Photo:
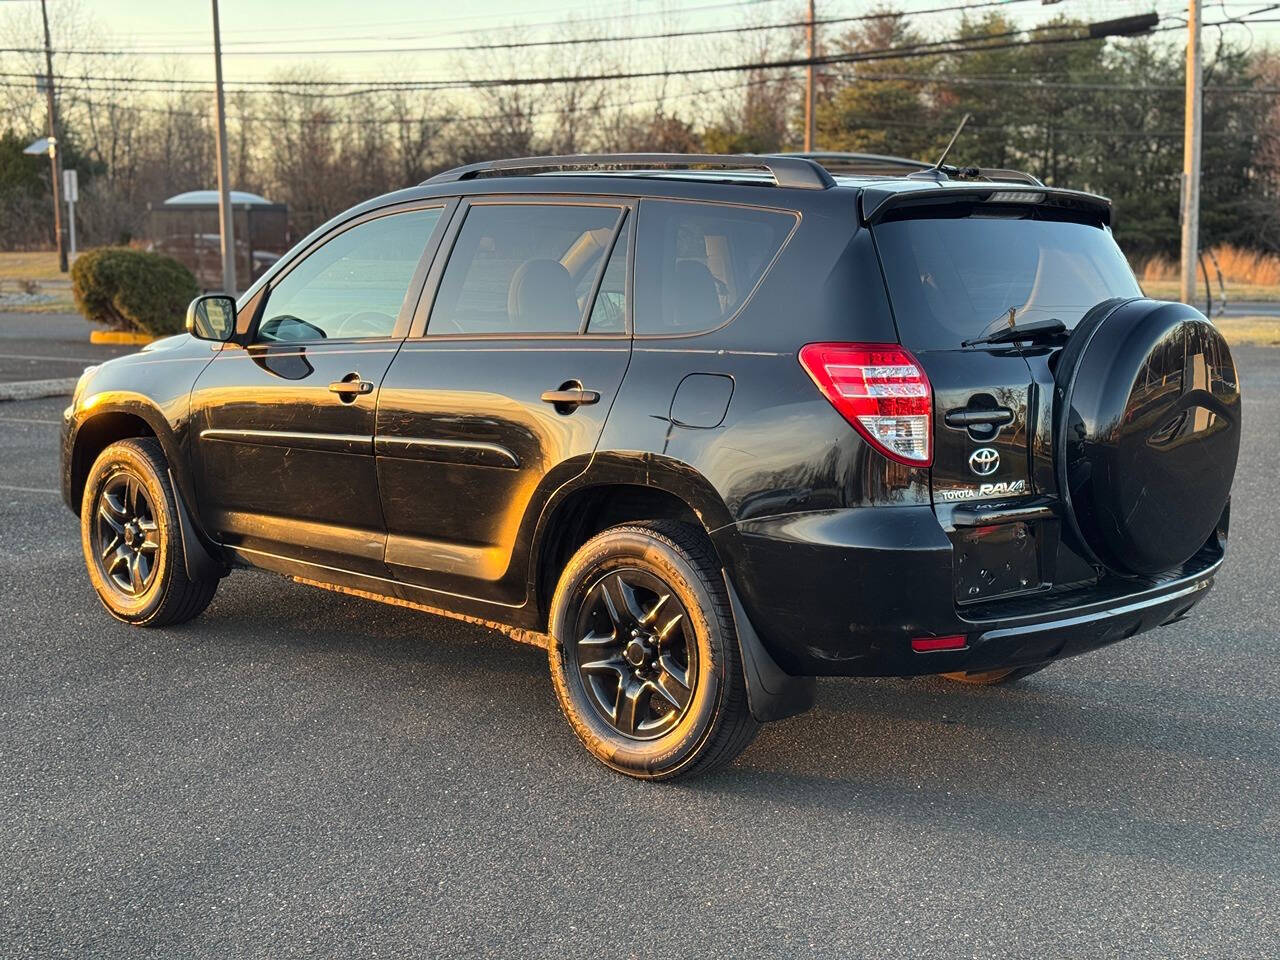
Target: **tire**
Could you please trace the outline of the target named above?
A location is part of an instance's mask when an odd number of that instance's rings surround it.
[[[938,675],[950,680],[971,685],[1000,685],[1012,683],[1022,678],[1045,669],[1050,664],[1045,664],[1025,667],[993,669],[988,671],[943,673]]]
[[[701,529],[671,521],[657,521],[610,528],[591,539],[574,554],[561,575],[551,606],[550,672],[560,706],[577,736],[595,757],[618,773],[641,779],[662,780],[708,771],[731,761],[750,743],[759,727],[749,708],[737,636],[719,562]]]
[[[189,621],[205,609],[215,593],[218,578],[191,580],[187,575],[182,547],[178,509],[162,447],[152,438],[134,438],[113,443],[100,454],[88,474],[81,506],[81,543],[90,580],[103,606],[117,619],[136,626],[161,627]]]

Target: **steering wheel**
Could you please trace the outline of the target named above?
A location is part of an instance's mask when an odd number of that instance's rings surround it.
[[[388,336],[392,333],[396,321],[394,317],[378,311],[361,311],[353,313],[337,324],[331,334],[332,338],[345,338],[363,336]]]

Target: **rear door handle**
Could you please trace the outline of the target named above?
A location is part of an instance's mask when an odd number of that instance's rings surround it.
[[[358,396],[372,393],[375,385],[371,381],[360,379],[358,374],[352,373],[342,380],[330,383],[328,388],[330,392],[337,394],[344,400],[353,400]]]
[[[992,409],[977,409],[965,408],[953,409],[945,414],[944,421],[948,427],[965,428],[975,425],[983,425],[1002,426],[1012,422],[1015,417],[1011,409],[1004,407],[999,407]]]
[[[541,401],[559,406],[564,405],[574,406],[596,404],[600,398],[600,392],[579,388],[544,391],[541,395]]]

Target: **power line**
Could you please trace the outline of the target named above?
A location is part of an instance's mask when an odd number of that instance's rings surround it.
[[[310,115],[289,116],[285,115],[270,116],[237,113],[236,118],[242,122],[279,123],[293,123],[360,126],[369,124],[394,125],[421,123],[455,123],[528,118],[599,112],[610,109],[660,103],[743,89],[775,82],[771,79],[754,79],[740,83],[639,100],[633,99],[568,108],[552,108],[523,112],[508,112],[464,115],[452,114],[385,117],[337,117]],[[136,112],[197,119],[208,119],[208,112],[105,102],[78,96],[68,98],[75,104],[106,109],[116,108],[125,113]],[[0,81],[0,87],[15,86]]]
[[[312,80],[254,81],[253,86],[261,86],[298,96],[307,95],[293,87],[323,87],[325,92],[310,95],[329,98],[359,96],[368,93],[401,90],[432,90],[535,86],[591,82],[666,78],[724,72],[751,72],[819,65],[829,65],[889,59],[893,60],[981,52],[1024,47],[1067,43],[1102,42],[1104,38],[1085,36],[1053,37],[1034,37],[1029,40],[1005,43],[992,43],[987,41],[1047,30],[1078,29],[1078,25],[1050,25],[1027,30],[1016,30],[978,36],[919,42],[894,48],[886,48],[827,55],[814,58],[802,57],[711,66],[612,73],[578,74],[504,78],[471,78],[381,82],[355,89],[333,90],[346,84],[339,82]],[[202,85],[198,92],[208,92],[211,88],[207,82],[191,81]],[[148,78],[148,82],[162,82],[166,87],[179,81],[160,81],[156,78]],[[97,78],[108,82],[125,80],[123,78]],[[154,87],[150,92],[166,92],[164,88]]]
[[[299,56],[476,52],[656,40],[676,39],[724,34],[789,29],[808,26],[808,19],[761,24],[679,30],[608,37],[576,37],[547,40],[528,40],[467,45],[304,49],[223,50],[223,56]],[[66,52],[80,56],[182,56],[207,53],[209,48],[201,46],[178,49],[133,48],[129,50],[92,48]],[[974,3],[959,3],[916,11],[912,15],[923,15],[1004,6],[1014,3],[1025,3],[1031,0],[982,0]],[[822,26],[890,19],[903,15],[895,12],[879,12],[853,16],[818,19],[815,25]],[[7,52],[25,53],[40,52],[33,48],[15,48],[0,48]]]
[[[1182,92],[1183,86],[1175,84],[1126,84],[1120,83],[1047,81],[1031,76],[1017,78],[979,77],[948,74],[886,74],[857,72],[857,81],[887,82],[904,81],[930,85],[947,84],[978,86],[1004,86],[1019,87],[1029,91],[1045,89],[1151,92]],[[1280,95],[1280,86],[1227,86],[1205,86],[1204,92],[1241,95]]]
[[[719,2],[672,9],[658,9],[647,11],[630,11],[590,17],[571,16],[561,19],[513,23],[512,28],[521,30],[542,27],[562,27],[594,22],[643,19],[667,15],[678,15],[777,3],[785,0],[729,0],[729,2]],[[436,25],[443,22],[484,18],[509,17],[509,13],[472,14],[444,19],[432,18],[428,21],[423,17],[383,22],[382,26],[409,25],[420,25],[426,22]],[[432,36],[465,35],[501,29],[490,25],[470,28],[447,31],[432,30]],[[254,28],[251,32],[256,36],[265,33],[297,33],[297,27]],[[152,31],[134,35],[156,36],[187,34],[206,34],[202,29],[181,31]],[[592,10],[600,8],[598,2],[593,2],[576,9]],[[348,27],[371,27],[367,21],[349,23]],[[341,29],[340,25],[335,24],[324,29]],[[346,36],[335,39],[352,39]],[[1006,0],[1013,3],[1019,0]]]

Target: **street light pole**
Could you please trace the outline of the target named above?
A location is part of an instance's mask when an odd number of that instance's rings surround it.
[[[64,273],[68,272],[68,258],[64,242],[61,205],[61,163],[58,153],[56,102],[54,86],[51,39],[46,0],[41,0],[41,9],[44,33],[46,68],[47,118],[52,184],[52,196],[54,208],[54,221],[60,271]]]
[[[230,201],[224,92],[221,58],[218,0],[212,0],[213,32],[216,91],[216,124],[217,130],[216,145],[217,177],[219,197],[219,212],[224,291],[234,297],[237,293],[235,251],[233,228],[233,212]]]
[[[1181,301],[1192,304],[1196,295],[1196,277],[1198,261],[1199,202],[1201,168],[1202,114],[1201,0],[1189,0],[1188,30],[1186,60],[1186,92],[1184,134],[1184,158],[1181,205]]]
[[[809,152],[814,149],[815,135],[815,65],[811,61],[806,68],[805,118],[804,151]],[[808,7],[807,39],[808,43],[808,57],[810,61],[816,59],[816,45],[815,0],[809,0]]]

